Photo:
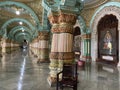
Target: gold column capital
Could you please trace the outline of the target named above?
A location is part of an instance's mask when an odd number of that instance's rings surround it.
[[[51,24],[57,24],[58,22],[59,15],[58,12],[51,12],[48,17],[49,20]]]
[[[76,14],[63,12],[60,11],[59,14],[59,23],[68,23],[74,25],[76,23],[77,15]]]

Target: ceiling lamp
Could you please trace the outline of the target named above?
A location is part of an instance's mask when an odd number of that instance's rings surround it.
[[[16,11],[16,14],[19,15],[20,15],[20,11]]]
[[[21,31],[24,32],[24,30]]]
[[[22,23],[24,22],[19,22],[20,25],[24,24]]]

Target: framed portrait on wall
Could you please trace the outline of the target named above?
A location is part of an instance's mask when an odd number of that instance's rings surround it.
[[[106,55],[116,55],[117,53],[116,49],[117,51],[117,45],[116,34],[117,36],[116,32],[116,28],[107,28],[105,29],[100,31],[99,38],[99,43],[98,41],[99,45],[98,44],[99,52],[100,56],[101,54]]]

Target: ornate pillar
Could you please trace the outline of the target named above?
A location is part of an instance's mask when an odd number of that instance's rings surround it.
[[[73,27],[76,22],[76,14],[70,13],[68,13],[60,12],[59,19],[59,31],[56,33],[59,33],[59,40],[58,45],[59,49],[58,47],[59,57],[58,59],[59,63],[58,68],[58,72],[62,70],[62,67],[63,63],[66,64],[72,64],[74,62],[74,58],[73,45],[73,30],[74,32]]]
[[[83,57],[82,55],[83,60],[85,60],[87,62],[91,62],[91,34],[86,34],[82,35],[82,36],[84,44],[84,48]]]
[[[43,31],[39,33],[38,40],[38,48],[39,52],[38,57],[38,63],[41,62],[49,62],[49,41],[50,37],[49,36],[49,32],[45,31]]]
[[[63,63],[68,64],[72,64],[74,61],[73,43],[73,27],[76,21],[76,16],[75,14],[67,13],[59,12],[59,14],[55,14],[49,15],[49,19],[52,25],[52,29],[51,30],[53,33],[51,48],[50,59],[51,63],[50,64],[50,76],[48,80],[49,80],[50,84],[52,84],[56,82],[56,74],[60,71],[62,70]]]
[[[52,25],[51,31],[52,33],[51,50],[50,57],[50,65],[49,66],[50,70],[50,74],[48,78],[48,83],[51,85],[55,83],[56,81],[56,77],[58,65],[58,48],[59,34],[54,31],[57,31],[59,29],[58,18],[59,16],[57,12],[53,12],[48,16],[50,17],[48,17],[50,22]]]

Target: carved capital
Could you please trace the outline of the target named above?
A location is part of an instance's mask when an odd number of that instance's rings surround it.
[[[73,34],[74,30],[73,27],[74,26],[68,23],[60,23],[59,28],[59,32],[62,33],[69,33]]]
[[[48,17],[51,24],[57,24],[58,22],[59,15],[58,12],[51,12],[51,15],[50,13]]]
[[[59,19],[59,23],[69,23],[73,25],[76,23],[76,18],[78,17],[74,14],[66,13],[60,12]]]
[[[52,29],[51,29],[53,33],[71,33],[72,34],[74,30],[73,29],[73,25],[65,23],[60,23],[62,24],[53,24],[53,25]]]
[[[49,36],[50,38],[49,33],[50,32],[48,32],[42,31],[44,32],[40,32],[38,38],[40,40],[49,40]]]
[[[54,34],[55,33],[59,32],[59,24],[53,24],[51,30]]]

